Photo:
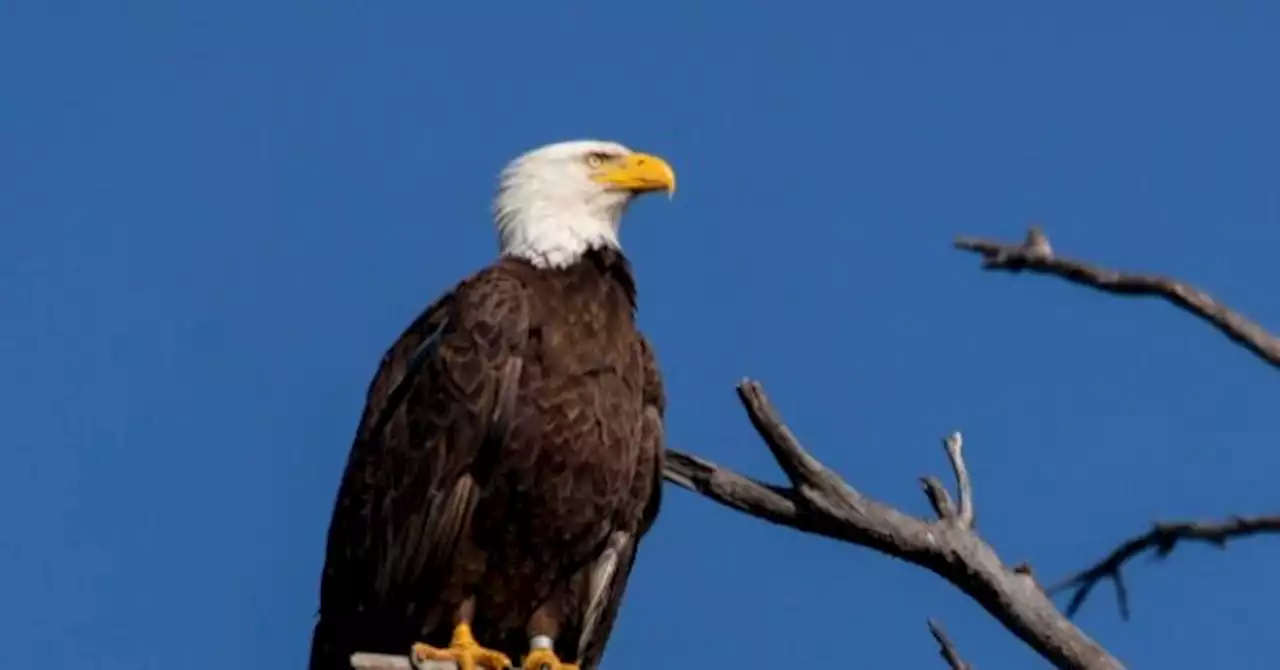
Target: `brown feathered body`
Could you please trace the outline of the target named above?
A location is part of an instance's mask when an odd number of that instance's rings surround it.
[[[559,622],[554,648],[565,662],[579,662],[584,670],[597,667],[614,622],[638,544],[658,512],[662,470],[664,391],[652,351],[636,324],[636,290],[627,260],[618,250],[592,250],[566,268],[538,268],[519,258],[504,258],[460,283],[421,314],[386,353],[368,391],[367,401],[341,483],[329,530],[317,621],[312,638],[310,670],[343,670],[356,650],[405,655],[415,641],[446,647],[459,605],[474,597],[473,631],[480,643],[508,654],[517,663],[528,650],[527,624],[536,611],[553,614]]]

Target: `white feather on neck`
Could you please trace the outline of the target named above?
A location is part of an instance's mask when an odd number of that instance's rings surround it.
[[[620,221],[630,199],[628,193],[605,190],[582,174],[580,180],[574,175],[558,179],[531,166],[517,164],[504,173],[494,205],[494,214],[502,255],[524,258],[538,267],[555,268],[570,265],[591,249],[608,247],[620,249],[619,231]]]
[[[498,223],[501,251],[503,255],[524,258],[537,267],[564,267],[576,261],[590,249],[609,247],[620,248],[616,223],[598,214],[587,213],[535,212],[511,212],[507,217],[499,217]]]

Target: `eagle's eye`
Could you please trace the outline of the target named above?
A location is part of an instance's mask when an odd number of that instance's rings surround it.
[[[594,152],[587,155],[586,159],[586,163],[589,168],[594,169],[599,168],[604,162],[606,157],[603,154]]]

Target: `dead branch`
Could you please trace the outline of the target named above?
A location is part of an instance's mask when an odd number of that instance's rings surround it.
[[[1015,244],[965,237],[958,238],[954,244],[958,249],[979,253],[983,258],[982,269],[1017,273],[1023,271],[1056,276],[1071,282],[1116,295],[1161,297],[1213,326],[1234,342],[1247,349],[1272,366],[1280,369],[1280,338],[1191,284],[1169,277],[1129,273],[1093,265],[1082,261],[1056,257],[1047,237],[1038,226],[1031,226],[1023,243]],[[1220,523],[1192,522],[1157,523],[1152,531],[1124,542],[1099,563],[1070,577],[1047,591],[1052,595],[1072,588],[1074,592],[1067,608],[1067,617],[1073,617],[1098,583],[1109,578],[1115,586],[1121,617],[1127,620],[1130,615],[1128,593],[1120,568],[1129,560],[1153,548],[1159,558],[1167,557],[1179,540],[1197,540],[1223,547],[1227,540],[1261,534],[1280,533],[1280,516],[1246,518],[1236,517]]]
[[[1122,567],[1131,560],[1151,550],[1157,560],[1164,560],[1181,541],[1197,541],[1223,549],[1229,540],[1261,534],[1280,533],[1280,516],[1232,517],[1223,521],[1209,522],[1196,521],[1156,522],[1150,531],[1127,540],[1096,564],[1069,577],[1047,590],[1051,596],[1066,590],[1074,590],[1066,612],[1068,618],[1075,615],[1096,586],[1106,579],[1115,585],[1118,604],[1122,618],[1126,620],[1130,618],[1128,591],[1123,579]]]
[[[939,645],[939,654],[952,670],[973,670],[971,665],[962,660],[952,641],[937,621],[931,618],[928,622],[929,630]]]
[[[929,569],[967,593],[1008,629],[1059,668],[1119,669],[1123,665],[1062,615],[1031,577],[1005,566],[992,547],[974,533],[972,491],[962,453],[960,434],[954,434],[943,441],[960,485],[958,506],[935,479],[925,479],[925,488],[940,517],[933,521],[911,516],[863,495],[806,451],[784,423],[759,384],[746,379],[737,389],[750,419],[791,482],[788,488],[759,482],[695,456],[668,450],[666,480],[721,504],[772,523],[866,547]]]
[[[1017,273],[1022,271],[1055,276],[1114,295],[1160,297],[1212,325],[1233,341],[1249,350],[1274,367],[1280,368],[1280,339],[1255,322],[1219,302],[1207,293],[1187,283],[1169,277],[1128,273],[1089,264],[1085,262],[1055,256],[1043,231],[1033,225],[1023,243],[1013,244],[962,236],[953,243],[956,248],[977,253],[983,256],[982,269]]]

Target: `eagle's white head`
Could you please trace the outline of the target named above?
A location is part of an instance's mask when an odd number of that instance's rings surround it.
[[[530,151],[514,159],[502,170],[493,209],[503,255],[522,257],[540,267],[562,267],[575,261],[588,249],[604,247],[620,248],[619,231],[621,219],[631,201],[638,195],[655,190],[675,191],[675,175],[669,164],[657,156],[636,152],[618,143],[592,140],[579,140],[551,144]]]

